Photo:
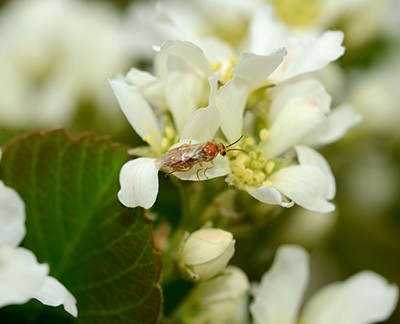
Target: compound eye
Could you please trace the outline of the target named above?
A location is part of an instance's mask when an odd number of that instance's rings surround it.
[[[221,153],[223,157],[224,156],[226,155],[226,151],[224,151]]]

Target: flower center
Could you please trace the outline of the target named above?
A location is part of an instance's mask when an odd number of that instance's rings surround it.
[[[270,0],[274,6],[276,11],[276,16],[288,25],[294,27],[305,27],[310,25],[314,23],[321,11],[321,2],[318,0]]]
[[[224,13],[224,19],[220,21],[220,15],[217,19],[210,21],[207,28],[201,33],[205,36],[217,37],[230,44],[236,48],[240,45],[247,32],[248,28],[248,18],[244,16],[242,12],[234,13],[229,11]]]
[[[177,132],[170,121],[166,118],[167,122],[163,128],[163,132],[161,140],[161,145],[160,149],[156,151],[150,146],[139,146],[127,151],[131,155],[141,157],[148,157],[155,158],[169,150],[172,145],[178,143],[179,139]],[[149,135],[146,136],[141,139],[146,143],[150,144],[153,138]]]
[[[237,57],[231,57],[226,61],[228,62],[218,62],[212,65],[212,67],[213,71],[217,72],[218,71],[220,72],[220,76],[218,81],[223,85],[225,84],[232,78],[233,74],[233,70],[236,65],[239,61]]]
[[[179,138],[176,129],[170,126],[166,126],[165,128],[164,126],[164,131],[163,136],[161,142],[161,151],[164,152],[168,151],[168,150],[172,145],[177,143]]]
[[[266,159],[263,155],[262,150],[257,148],[269,139],[269,131],[265,128],[260,131],[258,144],[256,143],[256,139],[250,136],[245,138],[244,143],[241,147],[244,150],[248,152],[248,154],[240,151],[234,151],[230,152],[230,168],[231,172],[226,180],[229,185],[233,185],[244,190],[249,189],[254,190],[263,185],[272,186],[273,184],[269,178],[273,173],[286,166],[294,162],[292,158],[288,157],[280,158]]]

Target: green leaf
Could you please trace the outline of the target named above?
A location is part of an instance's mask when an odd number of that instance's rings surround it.
[[[113,144],[109,139],[97,139],[92,136],[83,136],[72,140],[62,129],[45,133],[35,133],[16,139],[2,149],[3,155],[0,164],[0,177],[6,185],[12,187],[20,194],[26,205],[26,218],[27,234],[22,245],[33,251],[40,262],[47,262],[50,266],[50,275],[58,279],[77,299],[78,319],[75,320],[61,309],[56,312],[64,322],[75,323],[156,323],[160,315],[162,295],[159,283],[161,266],[160,255],[154,250],[152,224],[145,216],[142,208],[130,209],[123,207],[116,196],[120,186],[118,180],[120,168],[127,159],[126,148]],[[35,316],[30,315],[26,322],[43,323],[43,312],[54,312],[54,308],[31,303],[39,314]],[[20,309],[24,306],[11,306],[10,309]],[[3,316],[0,312],[0,323]]]

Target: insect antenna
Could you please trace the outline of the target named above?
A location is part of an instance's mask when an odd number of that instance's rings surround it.
[[[248,152],[242,149],[234,148],[235,149],[231,149],[227,150],[227,152],[235,150],[237,151],[241,151],[247,153],[245,154],[250,154]]]
[[[226,146],[226,148],[230,147],[239,142],[243,137],[243,135],[241,135],[236,141]]]

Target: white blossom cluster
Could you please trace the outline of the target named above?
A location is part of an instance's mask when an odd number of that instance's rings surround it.
[[[120,173],[121,190],[118,195],[123,204],[130,207],[140,206],[148,208],[154,204],[158,191],[158,171],[163,168],[163,160],[157,159],[159,155],[169,150],[171,156],[176,148],[183,145],[216,140],[216,136],[225,138],[229,144],[244,135],[241,146],[248,153],[231,153],[225,160],[220,156],[214,160],[215,167],[209,167],[206,176],[196,166],[187,172],[173,172],[175,176],[185,180],[202,180],[226,175],[227,183],[247,192],[255,198],[265,203],[290,207],[295,203],[310,210],[329,213],[335,206],[329,201],[334,198],[336,189],[334,177],[326,159],[313,148],[330,143],[342,137],[350,127],[359,122],[360,118],[347,103],[331,109],[331,98],[320,81],[309,76],[309,72],[317,71],[344,54],[342,31],[336,31],[293,33],[274,18],[271,8],[265,7],[255,12],[251,20],[244,48],[239,51],[220,39],[208,37],[200,38],[181,30],[160,6],[160,14],[181,38],[177,40],[168,40],[156,49],[154,60],[154,74],[133,68],[123,79],[108,80],[125,115],[139,136],[149,144],[149,148],[136,149],[132,153],[143,156],[126,163]]]

